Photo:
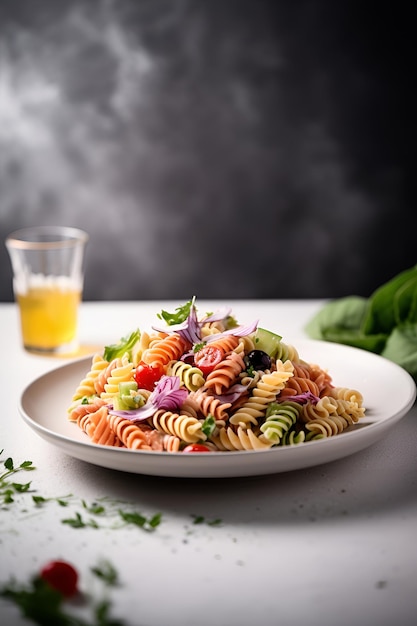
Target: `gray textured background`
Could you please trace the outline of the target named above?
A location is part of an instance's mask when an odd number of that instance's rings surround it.
[[[394,8],[375,3],[337,1],[193,0],[42,1],[0,0],[0,239],[16,228],[37,223],[69,224],[86,229],[91,237],[87,250],[86,299],[213,298],[285,298],[336,297],[352,293],[367,295],[382,282],[416,262],[413,209],[415,121],[411,92],[415,73],[411,12],[397,2]],[[0,300],[12,300],[10,263],[3,244],[0,248]]]

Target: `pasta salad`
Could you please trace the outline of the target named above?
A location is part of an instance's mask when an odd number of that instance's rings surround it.
[[[295,347],[284,342],[281,336],[259,326],[258,321],[240,326],[229,308],[199,316],[194,297],[172,313],[163,310],[157,315],[159,322],[148,331],[136,330],[116,344],[107,346],[92,357],[90,368],[75,390],[67,412],[69,420],[80,427],[95,444],[145,451],[164,451],[169,453],[250,451],[299,444],[337,435],[359,421],[365,414],[362,394],[355,389],[335,386],[329,373],[320,366],[303,360]]]

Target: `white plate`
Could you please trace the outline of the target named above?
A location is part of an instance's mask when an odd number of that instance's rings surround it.
[[[22,393],[19,409],[24,421],[43,438],[55,445],[71,456],[99,466],[139,474],[173,477],[230,477],[268,474],[289,471],[313,466],[339,459],[366,448],[385,435],[411,408],[416,398],[416,387],[410,375],[397,365],[375,354],[338,344],[309,340],[303,340],[294,344],[301,358],[311,363],[315,363],[328,370],[335,385],[356,389],[362,393],[367,415],[350,429],[336,436],[297,445],[257,451],[181,454],[164,452],[136,451],[93,444],[78,426],[67,419],[67,409],[75,389],[90,368],[91,357],[81,359],[57,368],[33,381]]]

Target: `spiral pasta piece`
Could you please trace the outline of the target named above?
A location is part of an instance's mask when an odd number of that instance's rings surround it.
[[[91,398],[91,402],[85,403],[80,403],[71,409],[68,415],[69,420],[77,423],[80,427],[84,429],[84,425],[81,425],[81,420],[92,413],[96,411],[105,404],[105,401],[98,397]]]
[[[249,335],[245,336],[239,338],[238,344],[234,350],[239,354],[241,354],[243,357],[255,349],[255,343],[253,338]]]
[[[135,345],[132,351],[132,361],[135,367],[137,366],[142,359],[143,352],[147,349],[151,347],[167,335],[160,333],[152,333],[150,334],[145,331],[142,331],[139,340]]]
[[[284,364],[281,360],[277,362],[277,369],[269,374],[266,374],[262,376],[253,390],[252,394],[242,407],[237,410],[229,419],[230,423],[237,426],[240,425],[246,427],[249,423],[258,424],[258,419],[264,416],[268,405],[276,399],[277,394],[281,391],[288,381],[293,375],[293,366],[291,361],[287,360]]]
[[[190,393],[182,404],[180,410],[181,414],[189,416],[198,419],[201,415],[200,407],[194,396],[194,392],[190,392]]]
[[[275,405],[271,413],[267,412],[267,416],[264,423],[260,427],[261,432],[264,434],[265,438],[273,444],[277,445],[283,437],[285,433],[289,431],[297,422],[302,411],[302,406],[296,402],[286,401]]]
[[[317,384],[319,391],[319,396],[322,397],[327,395],[331,395],[332,390],[334,386],[332,382],[332,378],[328,372],[319,366],[315,364],[310,364],[310,378]]]
[[[121,359],[117,359],[115,367],[113,367],[107,381],[104,385],[104,389],[100,395],[101,398],[106,399],[110,399],[114,396],[119,393],[119,385],[123,382],[129,382],[134,380],[134,368],[133,363],[129,361],[127,356],[125,356]]]
[[[292,361],[293,366],[294,368],[293,373],[294,377],[308,378],[311,379],[311,368],[309,364],[304,362],[302,362]]]
[[[349,422],[343,417],[335,414],[324,418],[319,418],[310,422],[306,423],[306,429],[312,433],[316,435],[320,435],[324,437],[330,437],[338,434],[342,432],[349,426]]]
[[[280,446],[288,446],[297,445],[302,443],[306,440],[306,436],[303,430],[298,431],[291,429],[285,432],[284,432],[282,437],[280,441]]]
[[[328,395],[338,400],[344,400],[356,403],[361,407],[363,400],[363,396],[359,391],[345,387],[335,387],[330,390]]]
[[[110,426],[113,431],[126,447],[130,449],[140,450],[150,450],[152,449],[148,442],[148,439],[146,431],[128,419],[109,413],[107,418]]]
[[[103,406],[95,412],[89,415],[89,420],[85,430],[92,442],[97,444],[116,447],[121,447],[123,444],[108,422],[108,411],[106,406]]]
[[[316,383],[309,378],[299,376],[295,376],[290,379],[282,390],[280,394],[280,399],[289,398],[289,399],[293,396],[303,394],[301,393],[309,392],[318,397],[320,392],[318,387]]]
[[[240,373],[245,367],[244,361],[241,355],[231,351],[214,369],[206,378],[204,389],[214,390],[215,394],[220,395],[224,393],[237,379]]]
[[[199,390],[191,394],[191,397],[195,402],[204,416],[212,415],[216,421],[221,420],[228,420],[228,409],[232,406],[231,403],[223,402],[218,398],[209,394],[204,389],[199,389]],[[183,405],[182,410],[183,412],[184,406]]]
[[[164,434],[163,445],[163,449],[168,452],[179,452],[180,448],[181,442],[180,438],[176,436],[166,434],[165,436]]]
[[[111,375],[112,370],[122,364],[121,358],[115,358],[109,362],[106,366],[101,369],[95,378],[94,385],[95,393],[99,396],[104,392],[106,383]]]
[[[204,385],[205,381],[202,371],[197,367],[183,361],[173,360],[168,363],[167,367],[166,374],[172,376],[177,376],[185,387],[191,392],[195,391]]]
[[[189,345],[183,337],[175,333],[165,337],[158,341],[151,347],[145,350],[142,355],[142,360],[147,364],[156,367],[165,367],[171,360],[178,360],[189,347]]]
[[[286,343],[281,340],[276,347],[275,358],[277,361],[280,360],[284,362],[288,360],[295,362],[299,362],[300,358],[299,354],[296,348],[292,345]]]
[[[183,441],[187,443],[194,443],[201,440],[205,440],[206,436],[202,430],[200,421],[197,419],[190,416],[169,411],[165,411],[164,409],[158,409],[151,419],[154,427],[161,432],[179,437]]]
[[[312,403],[307,403],[302,406],[301,419],[305,423],[318,419],[324,419],[332,415],[337,414],[338,408],[336,399],[328,396],[323,396],[316,404]]]
[[[341,416],[348,421],[349,425],[353,424],[358,422],[360,418],[364,416],[365,411],[364,407],[360,406],[357,402],[353,402],[348,400],[340,399],[336,399],[337,406],[336,413]]]
[[[218,339],[211,341],[209,344],[210,347],[218,348],[224,352],[224,355],[226,355],[237,347],[239,343],[238,337],[231,335],[226,335]]]
[[[201,337],[203,341],[207,337],[224,332],[226,329],[224,322],[221,320],[213,322],[207,322],[202,324],[200,329]]]
[[[95,354],[92,359],[90,371],[86,375],[84,379],[80,382],[74,394],[72,399],[75,400],[87,396],[91,396],[96,393],[95,382],[98,376],[109,365],[108,361],[104,359],[102,355],[98,354]]]
[[[217,435],[212,436],[208,439],[217,446],[218,450],[224,451],[257,450],[266,449],[271,447],[272,443],[267,440],[260,439],[250,428],[246,429],[239,426],[236,431],[231,426],[220,428]]]
[[[245,386],[249,390],[255,388],[262,377],[266,374],[270,374],[272,370],[254,370],[252,374],[248,374],[248,372],[244,371],[239,375],[240,383]]]

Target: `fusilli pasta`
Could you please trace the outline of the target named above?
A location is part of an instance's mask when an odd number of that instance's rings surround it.
[[[329,372],[320,366],[303,360],[295,347],[282,341],[280,336],[272,334],[271,352],[267,352],[266,333],[255,323],[240,327],[230,315],[213,314],[199,322],[194,300],[179,309],[181,314],[165,315],[166,329],[155,327],[149,332],[134,331],[132,343],[125,341],[104,348],[103,353],[93,354],[90,367],[75,389],[67,410],[68,419],[79,427],[94,444],[141,450],[181,453],[196,445],[208,452],[256,451],[276,447],[307,444],[316,440],[336,436],[348,429],[352,429],[365,414],[362,394],[356,389],[335,385]],[[261,344],[266,350],[256,349]]]

